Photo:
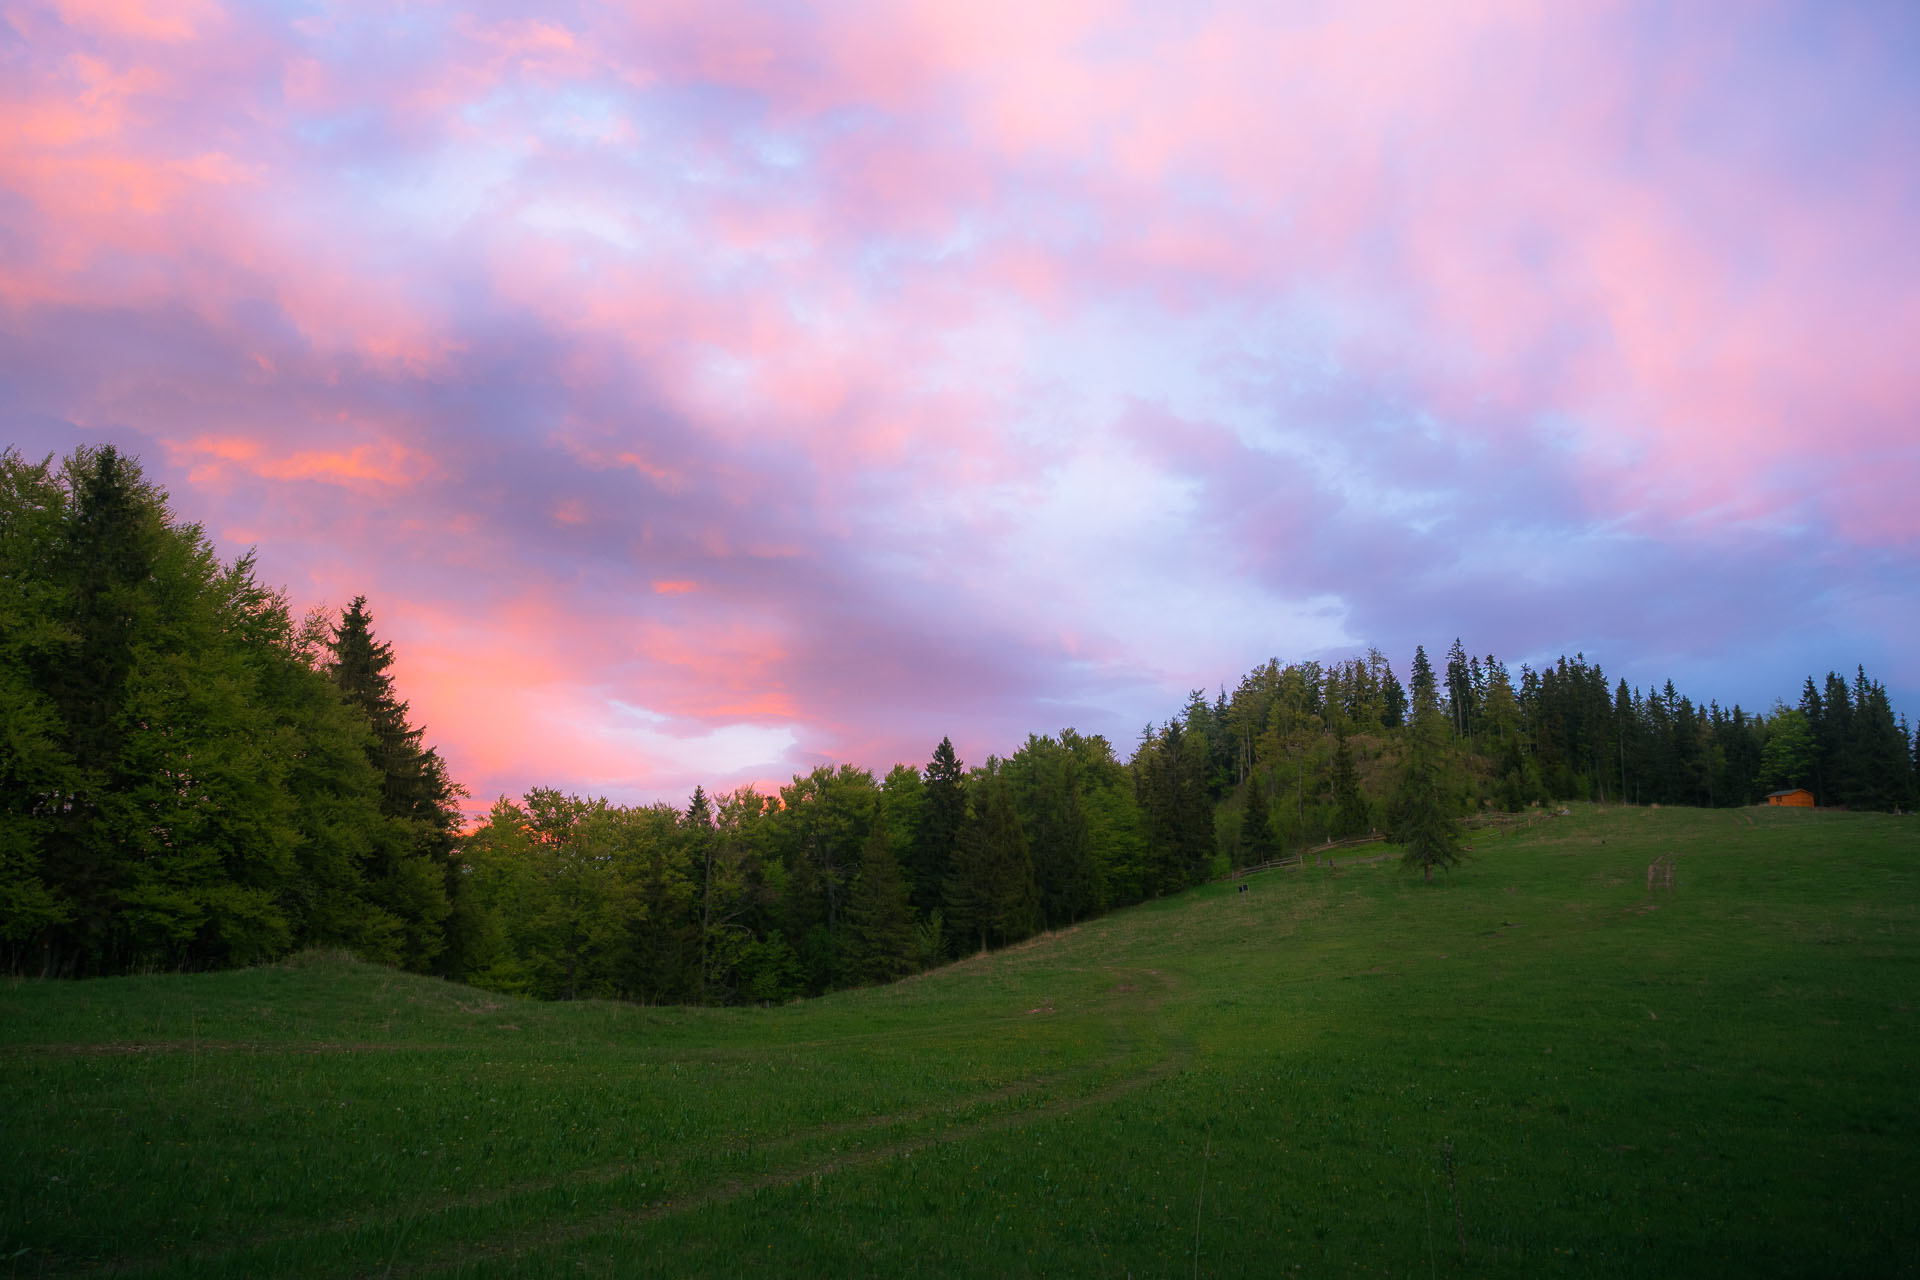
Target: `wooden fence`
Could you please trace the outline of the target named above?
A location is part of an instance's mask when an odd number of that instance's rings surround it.
[[[1307,854],[1314,854],[1317,863],[1322,855],[1330,858],[1332,853],[1385,841],[1386,837],[1378,833],[1372,833],[1365,836],[1353,837],[1309,847],[1302,852],[1250,866],[1233,869],[1218,879],[1230,881],[1258,872],[1281,868],[1305,866]]]

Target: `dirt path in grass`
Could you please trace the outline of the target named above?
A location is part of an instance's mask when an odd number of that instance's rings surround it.
[[[421,1259],[374,1268],[380,1274],[430,1274],[484,1258],[512,1257],[526,1250],[591,1236],[623,1225],[690,1212],[764,1189],[790,1185],[893,1159],[975,1136],[1040,1122],[1122,1097],[1177,1071],[1186,1060],[1186,1049],[1170,1043],[1152,1063],[1125,1072],[1090,1092],[963,1119],[934,1131],[888,1135],[892,1131],[978,1112],[1106,1076],[1141,1054],[1155,1035],[1152,1025],[1174,982],[1158,970],[1111,971],[1114,981],[1102,1000],[1083,1011],[1107,1017],[1113,1036],[1112,1051],[1091,1062],[1014,1080],[979,1092],[732,1144],[780,1167],[695,1187],[647,1203],[461,1243],[447,1251],[429,1248]],[[430,1195],[358,1209],[342,1218],[291,1231],[258,1233],[74,1272],[88,1277],[125,1276],[186,1263],[198,1269],[237,1259],[254,1250],[283,1248],[330,1237],[364,1234],[380,1221],[418,1223],[421,1219],[504,1204],[553,1190],[599,1186],[642,1175],[649,1181],[664,1181],[707,1153],[651,1161],[624,1160],[455,1195]],[[356,1052],[399,1046],[280,1046],[280,1052]],[[81,1047],[96,1052],[143,1052],[147,1046]],[[806,1148],[838,1139],[852,1142],[810,1156]],[[795,1044],[767,1045],[768,1052],[788,1052]],[[153,1046],[162,1052],[187,1046]]]
[[[598,1213],[539,1230],[510,1233],[408,1263],[391,1262],[377,1274],[402,1276],[433,1275],[486,1260],[509,1259],[531,1250],[562,1245],[636,1225],[723,1204],[759,1191],[791,1186],[895,1159],[962,1140],[1051,1120],[1122,1098],[1181,1070],[1191,1054],[1186,1046],[1171,1042],[1158,1060],[1091,1093],[983,1119],[977,1122],[851,1151],[748,1178],[733,1179],[644,1204]],[[1156,1013],[1172,983],[1159,971],[1135,971],[1159,989],[1132,1004],[1132,1014]],[[1129,1026],[1122,1029],[1129,1044],[1110,1057],[1079,1071],[1058,1073],[1063,1077],[1091,1074],[1138,1051]],[[1134,984],[1117,984],[1114,995],[1140,996]],[[878,1116],[873,1123],[889,1123],[891,1118]],[[1038,1087],[1039,1079],[1024,1084]]]
[[[1,1047],[0,1053],[46,1054],[63,1056],[218,1053],[307,1055],[403,1052],[438,1052],[450,1047],[442,1043],[363,1042],[251,1042],[174,1040],[149,1042],[114,1042],[87,1044],[27,1044]]]

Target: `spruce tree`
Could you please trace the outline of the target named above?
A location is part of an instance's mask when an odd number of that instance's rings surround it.
[[[1896,720],[1884,686],[1867,678],[1862,667],[1858,667],[1853,693],[1853,709],[1849,724],[1850,739],[1847,750],[1849,785],[1842,798],[1849,807],[1884,811],[1896,808],[1905,800],[1908,738]]]
[[[1407,710],[1407,694],[1389,665],[1384,667],[1384,675],[1382,683],[1383,710],[1382,719],[1383,728],[1396,731],[1405,725]]]
[[[916,937],[906,885],[890,847],[885,824],[877,814],[853,884],[847,912],[846,971],[849,978],[860,983],[886,983],[913,972]]]
[[[924,775],[924,798],[921,806],[919,829],[911,852],[912,905],[923,917],[941,906],[967,804],[964,769],[949,738],[944,737],[934,751]]]
[[[1422,646],[1416,646],[1416,653],[1413,661],[1411,680],[1412,711],[1416,720],[1423,704],[1438,709],[1435,674]]]
[[[327,673],[346,700],[364,714],[375,736],[368,757],[382,775],[382,809],[389,816],[419,824],[448,843],[459,818],[456,801],[458,793],[435,749],[422,747],[423,730],[408,723],[409,704],[397,697],[389,670],[393,661],[392,644],[375,641],[365,596],[357,596],[344,613],[329,644]]]
[[[326,672],[345,701],[360,712],[371,732],[366,754],[381,778],[380,805],[389,825],[373,839],[367,860],[367,877],[374,900],[396,920],[395,958],[410,968],[426,969],[445,947],[445,926],[452,909],[453,837],[458,821],[457,789],[436,752],[422,746],[423,729],[408,724],[408,704],[397,697],[389,670],[393,660],[391,644],[375,640],[364,595],[346,609],[329,643]]]

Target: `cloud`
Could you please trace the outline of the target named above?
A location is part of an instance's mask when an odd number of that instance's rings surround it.
[[[1862,659],[1913,704],[1920,667],[1891,637],[1914,629],[1918,383],[1906,335],[1920,329],[1913,20],[1893,11],[1783,5],[1736,24],[1652,6],[1215,5],[1177,12],[1102,1],[1048,6],[914,2],[813,11],[764,3],[470,7],[31,4],[6,9],[17,42],[0,101],[0,422],[32,449],[113,438],[143,454],[186,515],[261,541],[263,564],[305,601],[370,594],[418,714],[480,796],[550,782],[664,797],[834,758],[920,761],[945,733],[973,760],[1070,719],[1116,739],[1263,659],[1466,642],[1521,661],[1579,647],[1639,679],[1691,671],[1696,694],[1761,703],[1813,667]]]

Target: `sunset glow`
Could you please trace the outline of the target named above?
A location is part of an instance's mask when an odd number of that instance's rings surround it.
[[[479,801],[544,784],[636,801],[783,777],[823,761],[922,762],[944,734],[970,763],[1069,724],[1129,750],[1141,727],[1264,660],[1443,650],[1456,636],[1515,665],[1582,650],[1614,675],[1762,710],[1809,675],[1865,663],[1909,715],[1920,708],[1920,18],[1907,6],[1550,4],[1001,2],[549,4],[535,17],[505,6],[0,0],[0,439],[34,457],[107,441],[132,452],[230,557],[257,543],[262,574],[303,607],[365,596],[414,715]]]

